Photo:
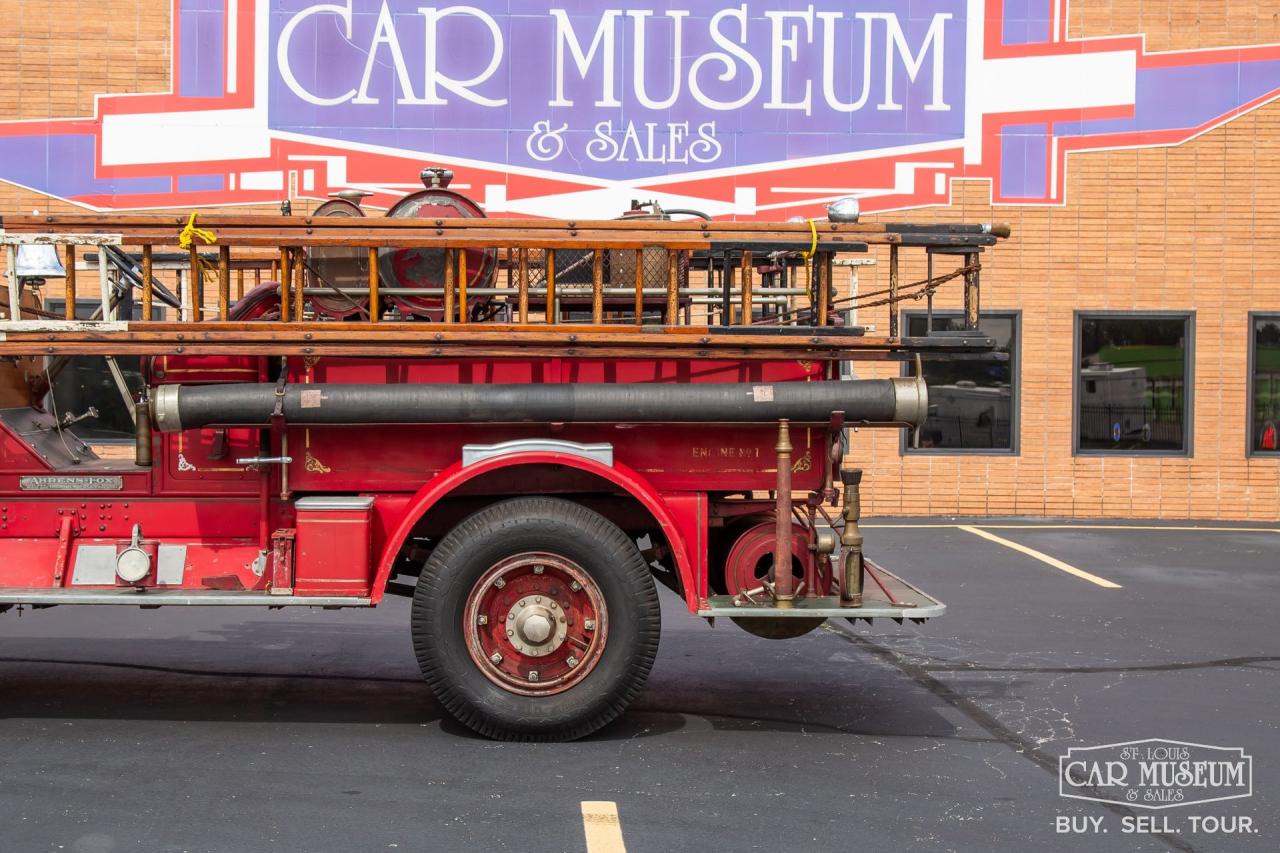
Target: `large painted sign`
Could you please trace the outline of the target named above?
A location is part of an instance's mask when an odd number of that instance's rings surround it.
[[[318,198],[351,187],[375,192],[374,204],[389,204],[410,189],[422,164],[451,165],[461,187],[494,214],[577,217],[614,216],[630,198],[657,198],[669,207],[695,207],[717,216],[777,218],[812,212],[830,199],[856,194],[867,211],[948,204],[955,179],[988,180],[995,204],[1064,204],[1068,155],[1077,151],[1180,144],[1280,96],[1280,45],[1147,53],[1142,35],[1083,40],[1066,38],[1067,0],[751,0],[737,4],[707,1],[470,0],[469,5],[433,5],[427,0],[174,0],[172,92],[98,97],[93,117],[0,122],[0,179],[92,208],[125,209],[273,202],[289,195]]]

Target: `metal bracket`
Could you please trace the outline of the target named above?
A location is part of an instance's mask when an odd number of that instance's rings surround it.
[[[287,378],[287,369],[283,369],[277,382],[275,390],[275,403],[272,418],[283,418],[283,409],[286,390]]]
[[[292,463],[293,460],[291,456],[280,456],[266,457],[261,456],[257,457],[248,457],[238,458],[235,460],[237,465],[254,466],[259,466],[271,464],[286,465]]]

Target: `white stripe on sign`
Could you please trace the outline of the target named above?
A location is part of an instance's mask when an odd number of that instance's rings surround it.
[[[588,853],[626,853],[622,835],[616,803],[611,801],[582,801],[581,810],[587,849]]]

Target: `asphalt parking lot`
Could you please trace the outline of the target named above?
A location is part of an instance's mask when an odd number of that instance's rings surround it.
[[[1280,756],[1280,527],[1165,527],[998,521],[868,521],[868,554],[950,605],[946,616],[922,626],[839,624],[785,643],[756,639],[723,622],[711,628],[667,595],[662,649],[647,688],[625,717],[584,742],[560,745],[498,744],[478,739],[445,718],[419,679],[407,632],[408,602],[397,598],[374,611],[70,608],[0,615],[0,851],[359,851],[510,850],[514,851],[713,850],[1277,850]],[[1242,748],[1253,760],[1253,796],[1161,811],[1060,798],[1057,760],[1066,750],[1149,738]],[[602,819],[583,819],[583,803],[616,803],[620,832]],[[1250,818],[1243,832],[1207,832],[1205,816]],[[1059,833],[1063,818],[1089,830]]]

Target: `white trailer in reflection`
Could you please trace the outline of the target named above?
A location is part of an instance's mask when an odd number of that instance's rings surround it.
[[[1128,439],[1139,439],[1145,443],[1151,440],[1152,431],[1147,394],[1147,373],[1144,367],[1116,367],[1106,362],[1081,368],[1079,389],[1080,421],[1080,439],[1088,441],[1117,442]]]
[[[1012,403],[1012,389],[1008,383],[980,386],[970,380],[960,380],[953,384],[929,386],[930,407],[928,417],[922,429],[921,440],[922,446],[944,448],[1010,448]]]

